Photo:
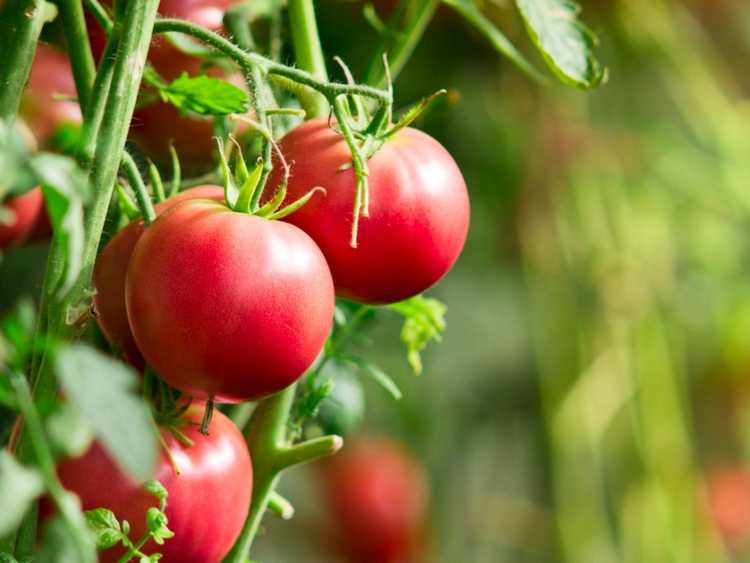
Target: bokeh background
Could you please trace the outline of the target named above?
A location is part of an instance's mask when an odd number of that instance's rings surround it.
[[[442,87],[450,90],[417,124],[447,146],[464,172],[472,199],[472,226],[467,246],[455,269],[430,294],[448,303],[448,327],[441,344],[426,349],[422,376],[412,375],[399,340],[399,318],[383,315],[360,350],[395,379],[405,395],[396,403],[376,384],[366,380],[366,413],[361,436],[390,436],[406,445],[422,466],[431,486],[423,555],[412,563],[566,562],[571,563],[729,562],[750,560],[750,214],[750,3],[745,0],[583,0],[583,18],[600,36],[599,58],[609,67],[609,82],[592,93],[535,84],[504,60],[450,8],[441,8],[395,87],[398,104],[403,107]],[[298,513],[289,523],[266,517],[254,557],[264,563],[331,563],[339,560],[330,548],[331,527],[314,467],[285,475],[280,489],[293,500]],[[357,77],[364,76],[377,35],[364,18],[362,2],[329,0],[317,4],[325,53],[342,55]],[[0,266],[0,309],[39,285],[46,247],[34,245],[9,252]],[[535,61],[510,0],[495,0],[482,8]],[[375,6],[385,16],[391,5],[385,1]]]

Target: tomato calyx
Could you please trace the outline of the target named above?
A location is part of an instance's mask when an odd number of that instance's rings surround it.
[[[223,144],[217,140],[221,172],[223,178],[226,204],[232,211],[253,215],[271,220],[281,219],[301,208],[318,192],[326,194],[325,188],[318,186],[314,187],[301,197],[285,206],[281,206],[286,197],[290,168],[278,146],[271,138],[269,133],[268,139],[277,152],[280,164],[284,170],[282,178],[272,198],[264,204],[260,203],[264,191],[269,170],[262,158],[258,158],[251,172],[248,168],[240,147],[236,140],[230,136],[229,150],[225,151]],[[234,172],[230,169],[229,159],[236,151]]]

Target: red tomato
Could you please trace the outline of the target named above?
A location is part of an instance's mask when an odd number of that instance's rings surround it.
[[[319,468],[325,503],[330,510],[337,539],[352,563],[402,563],[417,557],[422,543],[428,499],[427,481],[421,464],[401,445],[390,440],[366,438],[358,442],[347,443],[339,454],[320,463]]]
[[[55,100],[54,96],[59,95],[69,96],[75,98],[77,94],[70,64],[65,54],[57,49],[44,43],[39,43],[31,69],[29,79],[22,100],[19,114],[29,127],[42,147],[46,146],[59,126],[65,123],[80,125],[82,118],[79,105],[74,101]]]
[[[706,488],[710,513],[719,532],[724,539],[730,546],[737,547],[750,539],[750,471],[742,467],[731,466],[715,470],[707,477]]]
[[[126,295],[128,318],[137,343],[146,360],[160,376],[173,386],[198,398],[209,398],[229,402],[250,400],[279,391],[298,379],[319,353],[331,328],[334,304],[333,286],[329,269],[321,252],[307,235],[292,225],[234,212],[221,204],[204,200],[193,200],[179,204],[165,213],[147,229],[136,246],[127,272]]]
[[[326,119],[314,119],[287,133],[281,142],[281,149],[292,167],[288,190],[288,202],[296,199],[314,187],[321,186],[327,190],[327,197],[315,198],[285,219],[308,233],[321,248],[330,266],[338,295],[364,303],[385,303],[399,301],[423,292],[445,275],[455,262],[465,242],[469,221],[469,199],[462,175],[453,159],[438,142],[418,130],[407,128],[395,135],[369,161],[370,217],[360,219],[357,249],[349,246],[355,190],[355,177],[352,168],[340,169],[351,162],[351,155],[343,138],[329,127]],[[271,186],[278,184],[280,173],[277,165]]]
[[[165,563],[198,563],[219,562],[228,552],[239,534],[247,515],[252,489],[252,466],[249,452],[240,431],[228,417],[215,410],[207,437],[198,432],[202,412],[193,408],[187,417],[188,425],[180,429],[195,443],[190,447],[182,445],[166,429],[162,435],[180,473],[176,474],[165,453],[161,452],[153,478],[161,482],[168,492],[166,512],[169,527],[176,535],[160,547],[150,540],[143,548],[144,553],[161,552]],[[120,471],[99,444],[95,444],[81,457],[63,461],[57,468],[63,486],[79,495],[84,511],[102,507],[112,510],[119,520],[127,520],[131,526],[130,538],[136,542],[146,531],[145,517],[148,507],[158,506],[158,501]],[[123,553],[122,548],[112,548],[100,553],[100,562],[115,562]]]
[[[134,248],[145,228],[142,219],[129,224],[114,236],[97,257],[93,277],[96,293],[94,300],[98,323],[103,333],[112,346],[122,353],[126,359],[139,369],[143,369],[144,361],[133,337],[128,321],[125,300],[125,282],[128,264]],[[156,205],[155,210],[158,215],[182,201],[199,198],[220,201],[224,196],[223,188],[211,185],[204,185],[182,192]]]
[[[33,235],[35,230],[46,218],[46,213],[42,189],[37,187],[21,195],[10,198],[1,205],[8,209],[14,216],[10,223],[0,223],[0,251],[23,243]]]

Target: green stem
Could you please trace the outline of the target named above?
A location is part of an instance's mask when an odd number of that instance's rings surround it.
[[[307,70],[316,78],[322,81],[328,81],[325,60],[320,42],[316,20],[313,0],[289,0],[288,4],[289,22],[296,60],[299,67]],[[300,101],[309,118],[319,117],[327,114],[329,110],[329,104],[325,97],[316,92],[305,90],[300,97]]]
[[[68,52],[76,85],[79,104],[83,113],[87,110],[92,88],[94,83],[96,70],[85,21],[83,6],[80,0],[58,0],[67,42]]]
[[[2,43],[0,43],[3,59],[0,65],[0,120],[10,126],[14,123],[24,88],[28,79],[35,52],[35,47],[45,21],[51,18],[53,6],[42,0],[10,0],[2,13],[2,23],[0,30]]]
[[[85,562],[93,562],[95,558],[95,551],[89,535],[83,515],[68,495],[57,477],[54,458],[50,449],[44,432],[42,423],[33,400],[28,383],[24,375],[11,370],[7,374],[18,401],[19,408],[25,420],[25,426],[36,463],[45,483],[47,492],[52,499],[56,507],[64,525],[75,543],[78,554],[78,561]],[[24,527],[35,527],[36,513],[33,509],[30,515],[25,518]]]
[[[257,65],[265,74],[279,76],[301,85],[309,87],[321,93],[330,101],[341,95],[359,95],[374,99],[382,103],[391,103],[391,94],[387,91],[365,85],[355,84],[351,85],[324,81],[318,79],[309,72],[278,63],[257,53],[248,53],[218,34],[187,21],[166,18],[157,20],[154,26],[154,33],[177,32],[193,36],[220,51],[241,65],[244,63]]]
[[[421,39],[439,4],[439,0],[401,0],[399,5],[389,23],[388,32],[382,34],[380,42],[366,74],[365,83],[375,86],[382,87],[386,86],[386,75],[382,57],[387,53],[391,75],[394,79],[403,68]],[[399,30],[397,24],[403,17],[403,24]]]
[[[135,193],[141,213],[146,224],[150,224],[155,220],[156,216],[151,197],[144,183],[137,165],[128,151],[124,151],[122,158],[122,166]]]
[[[83,0],[86,7],[96,19],[107,35],[109,35],[112,29],[113,24],[107,12],[97,0]]]

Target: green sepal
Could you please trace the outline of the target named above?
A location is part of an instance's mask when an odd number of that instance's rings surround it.
[[[235,210],[243,212],[252,212],[251,205],[254,194],[260,182],[263,171],[263,161],[259,159],[251,173],[247,174],[247,169],[244,160],[241,155],[241,152],[238,152],[238,158],[241,162],[245,177],[235,206]]]

